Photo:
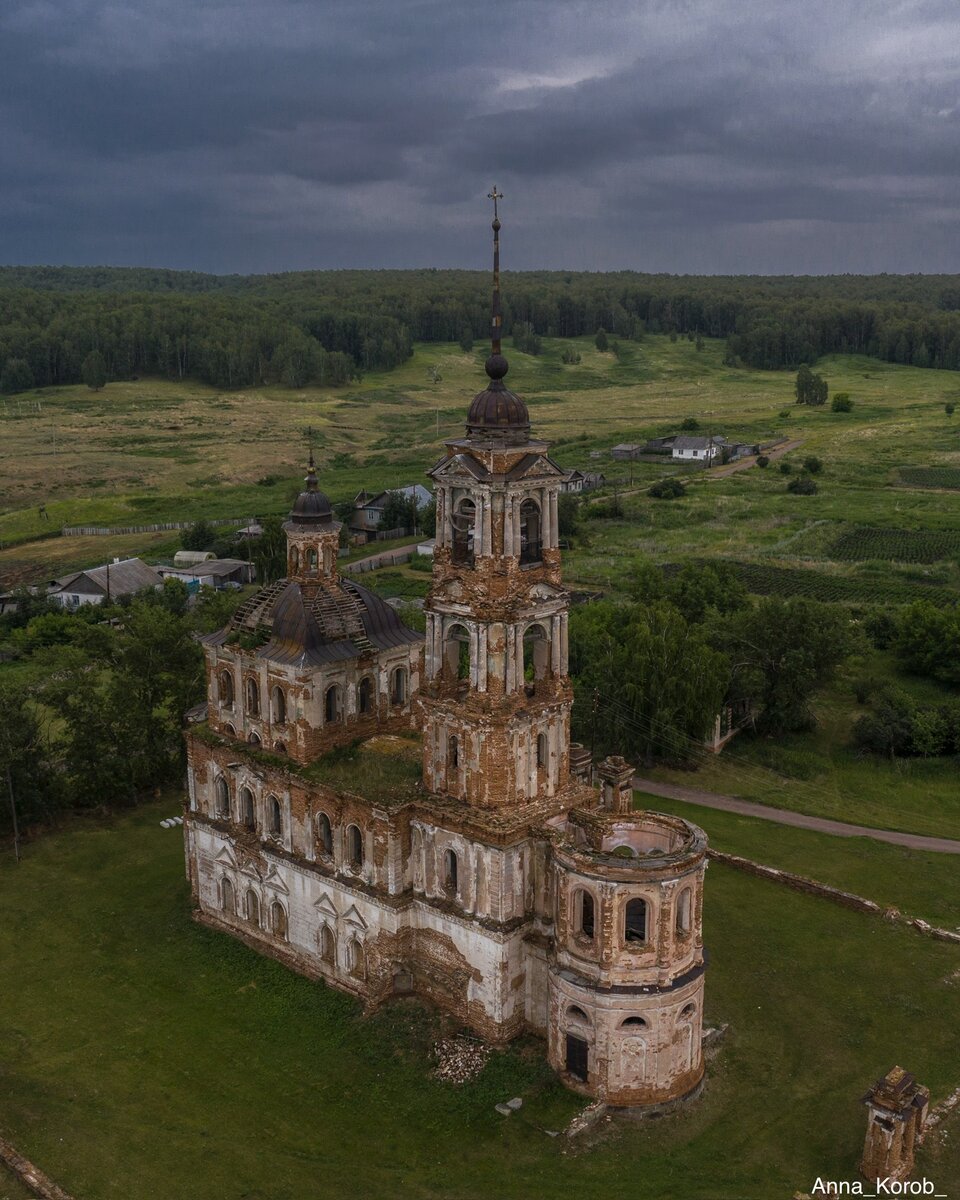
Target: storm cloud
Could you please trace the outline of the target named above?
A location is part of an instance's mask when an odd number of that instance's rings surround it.
[[[4,0],[0,22],[0,262],[170,266],[222,272],[344,267],[486,265],[489,188],[495,182],[504,193],[504,261],[510,268],[620,269],[679,272],[960,271],[960,14],[954,0],[658,0],[524,0],[481,3],[433,0]]]

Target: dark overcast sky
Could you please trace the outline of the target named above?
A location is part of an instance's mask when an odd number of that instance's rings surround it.
[[[951,0],[509,0],[0,0],[0,262],[143,265],[241,272],[352,266],[481,266],[487,262],[487,192],[494,181],[504,193],[504,266],[515,268],[632,269],[675,272],[792,272],[960,271],[960,95],[960,3]]]

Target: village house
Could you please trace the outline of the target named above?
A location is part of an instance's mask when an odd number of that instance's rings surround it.
[[[545,1038],[547,1059],[569,1086],[608,1103],[663,1111],[699,1093],[704,1073],[702,1030],[705,959],[701,929],[707,838],[686,819],[633,809],[632,767],[616,756],[593,766],[589,753],[569,740],[573,695],[568,670],[568,609],[558,544],[558,498],[566,475],[531,431],[527,406],[503,383],[509,367],[501,352],[499,289],[494,287],[492,352],[486,363],[487,383],[469,405],[464,436],[452,438],[429,473],[437,496],[437,534],[424,635],[407,628],[388,604],[338,571],[339,528],[312,464],[286,524],[287,574],[243,602],[225,629],[204,637],[208,702],[187,730],[188,790],[184,821],[186,868],[199,920],[375,1007],[395,996],[417,995],[435,1004],[482,1038],[499,1044],[528,1032]],[[499,220],[494,216],[494,279],[499,279]]]
[[[429,490],[421,484],[412,484],[404,487],[384,491],[372,496],[365,491],[359,492],[354,502],[354,511],[349,521],[349,528],[354,535],[363,535],[369,540],[375,537],[380,528],[387,500],[391,494],[399,495],[408,500],[415,500],[418,512],[430,504],[433,498]]]
[[[48,590],[48,597],[63,608],[74,609],[83,605],[107,603],[131,596],[147,588],[156,588],[162,586],[162,579],[158,571],[138,558],[123,559],[115,558],[111,563],[71,574],[55,581]]]
[[[195,589],[204,586],[222,589],[227,586],[240,586],[256,581],[256,569],[253,563],[239,559],[223,559],[209,558],[189,566],[170,566],[160,565],[157,569],[162,578],[171,578],[178,579]]]

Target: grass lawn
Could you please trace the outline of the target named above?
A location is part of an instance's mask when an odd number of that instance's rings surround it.
[[[957,949],[715,865],[708,874],[705,935],[713,956],[707,983],[707,1019],[732,1023],[703,1099],[678,1117],[612,1131],[596,1147],[568,1156],[542,1129],[557,1129],[578,1109],[578,1101],[552,1081],[535,1042],[496,1055],[476,1082],[458,1090],[430,1079],[426,1052],[436,1021],[420,1007],[402,1004],[365,1019],[351,999],[304,979],[190,920],[179,833],[157,826],[175,805],[171,798],[108,822],[80,823],[28,846],[24,863],[0,868],[0,1131],[82,1200],[176,1197],[183,1200],[301,1200],[305,1197],[442,1198],[561,1196],[670,1200],[776,1200],[810,1188],[817,1175],[853,1179],[865,1125],[858,1095],[895,1061],[916,1072],[939,1099],[960,1082],[956,1030],[960,1017]],[[960,1178],[957,1120],[951,1140],[923,1163],[945,1191]],[[515,1094],[525,1097],[520,1115],[501,1119],[492,1105]]]

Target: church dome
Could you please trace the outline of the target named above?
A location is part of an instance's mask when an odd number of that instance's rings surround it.
[[[486,361],[485,368],[490,381],[487,388],[475,396],[467,415],[467,430],[470,435],[493,437],[508,441],[523,441],[529,436],[530,422],[527,406],[523,400],[507,388],[502,378],[508,371],[508,362],[502,354],[494,353]]]
[[[308,528],[330,525],[333,517],[332,509],[329,500],[325,494],[319,490],[313,456],[311,451],[308,470],[305,480],[305,490],[299,494],[291,510],[289,520],[292,525]]]

